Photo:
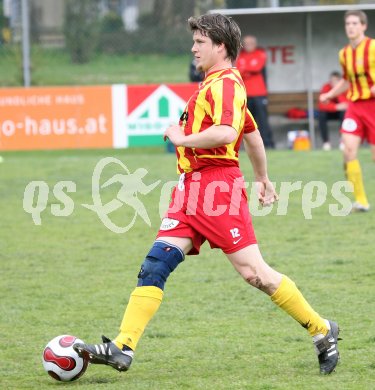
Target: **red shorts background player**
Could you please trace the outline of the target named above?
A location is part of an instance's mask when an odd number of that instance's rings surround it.
[[[272,301],[308,330],[313,339],[318,356],[321,373],[328,374],[334,370],[338,361],[337,343],[339,330],[335,322],[325,320],[314,311],[291,280],[270,267],[263,259],[256,241],[247,204],[247,196],[238,162],[238,153],[242,139],[253,167],[260,202],[265,206],[272,204],[278,197],[268,177],[265,151],[262,139],[254,121],[246,106],[246,90],[239,72],[232,66],[240,48],[241,36],[239,27],[232,19],[220,14],[211,14],[189,19],[194,41],[192,51],[197,63],[197,69],[205,72],[205,77],[189,101],[180,119],[179,125],[171,125],[164,134],[177,148],[179,182],[174,191],[172,202],[159,231],[157,239],[142,264],[138,277],[138,283],[129,300],[118,335],[114,341],[104,338],[102,343],[94,345],[76,344],[75,348],[80,355],[87,355],[92,363],[107,364],[120,371],[125,371],[130,367],[137,344],[146,326],[158,309],[162,300],[164,285],[169,275],[184,259],[185,255],[197,253],[202,243],[207,239],[211,246],[221,248],[233,266],[242,276],[246,282],[269,295]]]

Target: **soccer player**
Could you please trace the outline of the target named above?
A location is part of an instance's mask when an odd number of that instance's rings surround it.
[[[205,72],[205,78],[188,102],[179,124],[168,127],[164,134],[177,148],[178,168],[180,179],[173,192],[171,203],[162,222],[154,244],[144,260],[138,275],[138,283],[131,295],[120,328],[120,334],[112,341],[104,336],[101,344],[75,344],[74,349],[82,356],[86,356],[92,363],[109,365],[119,371],[125,371],[129,369],[137,345],[149,321],[157,311],[162,301],[165,282],[172,271],[184,260],[185,256],[198,254],[202,244],[207,240],[212,248],[220,248],[245,281],[270,296],[272,301],[302,325],[310,334],[317,352],[321,373],[328,374],[335,369],[339,356],[337,345],[339,329],[335,322],[326,320],[312,309],[292,280],[271,268],[263,259],[256,241],[248,205],[243,175],[239,169],[238,154],[241,141],[245,142],[246,149],[252,164],[260,202],[265,206],[272,204],[278,197],[268,177],[264,145],[256,124],[246,106],[246,91],[239,72],[233,66],[240,47],[241,32],[238,26],[232,19],[220,14],[212,14],[189,18],[188,22],[193,34],[193,44],[192,51],[196,59],[198,69]]]
[[[357,157],[359,146],[365,139],[371,146],[372,158],[375,162],[375,44],[375,40],[364,35],[367,28],[367,16],[363,11],[357,10],[346,11],[344,19],[346,34],[350,43],[339,51],[339,59],[343,72],[343,77],[333,89],[320,95],[320,101],[324,102],[337,96],[349,88],[347,96],[350,101],[341,128],[343,146],[343,154],[347,179],[353,184],[355,201],[352,208],[353,211],[368,211],[370,207],[363,183],[361,166]]]

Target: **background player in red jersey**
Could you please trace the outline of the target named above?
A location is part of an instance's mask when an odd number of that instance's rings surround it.
[[[348,104],[346,96],[346,93],[342,93],[334,98],[325,102],[319,101],[318,107],[319,117],[319,128],[321,136],[323,143],[323,150],[331,150],[331,146],[330,141],[328,127],[328,121],[331,120],[337,119],[340,121],[340,125],[343,120],[345,112],[347,108]],[[339,72],[333,71],[330,75],[328,82],[323,85],[320,91],[320,94],[326,93],[328,92],[337,85],[341,78],[341,74]]]
[[[257,46],[257,38],[247,34],[243,39],[243,48],[240,52],[236,62],[236,67],[240,72],[246,88],[247,96],[247,106],[257,122],[262,138],[266,148],[274,148],[273,134],[268,119],[268,104],[266,78],[266,68],[267,56],[266,51]]]
[[[367,16],[363,11],[354,10],[345,12],[345,29],[349,44],[339,51],[339,59],[343,72],[343,77],[331,91],[320,95],[320,101],[324,102],[334,98],[348,89],[349,104],[341,127],[342,139],[344,146],[343,150],[346,174],[349,181],[353,184],[355,200],[353,204],[353,211],[368,211],[370,207],[364,187],[361,167],[357,156],[360,145],[366,139],[371,146],[372,157],[375,162],[375,44],[375,40],[365,36],[365,32],[367,28]]]
[[[212,248],[220,248],[247,283],[269,295],[272,301],[307,329],[313,340],[318,356],[321,373],[328,374],[334,370],[338,361],[337,343],[339,330],[335,322],[325,320],[315,312],[302,295],[292,280],[273,269],[264,261],[257,244],[249,210],[243,175],[239,168],[238,151],[243,138],[253,167],[260,202],[265,206],[272,204],[278,197],[268,177],[265,150],[261,137],[254,121],[246,106],[246,91],[238,70],[233,67],[240,45],[241,30],[232,19],[220,14],[212,14],[188,19],[194,42],[192,50],[197,63],[197,69],[205,72],[205,78],[187,104],[179,124],[168,127],[164,134],[177,148],[178,170],[181,174],[178,185],[174,189],[171,203],[162,222],[154,244],[142,264],[138,277],[138,283],[131,295],[124,315],[119,334],[113,342],[104,337],[102,343],[94,345],[76,344],[74,348],[81,356],[86,355],[92,363],[109,365],[120,371],[126,371],[130,366],[136,346],[148,323],[160,306],[163,296],[164,285],[171,272],[184,260],[185,255],[198,254],[202,244],[207,240]]]

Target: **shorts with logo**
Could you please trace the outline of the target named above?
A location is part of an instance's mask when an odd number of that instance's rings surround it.
[[[352,134],[358,136],[363,140],[367,140],[369,144],[375,145],[375,98],[364,100],[359,100],[354,102],[350,102],[342,123],[340,132],[345,133]]]
[[[160,227],[157,238],[166,237],[184,237],[192,239],[193,247],[189,254],[193,255],[199,253],[201,245],[207,240],[212,248],[219,248],[228,254],[233,253],[250,245],[257,243],[251,219],[243,175],[238,167],[211,167],[181,175],[179,184],[173,190],[171,202]]]

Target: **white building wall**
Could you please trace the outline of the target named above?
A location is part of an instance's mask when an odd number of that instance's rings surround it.
[[[306,39],[306,13],[290,14],[236,15],[232,17],[239,23],[243,35],[248,34],[257,36],[259,45],[265,48],[268,54],[267,73],[269,92],[304,91],[308,88],[307,62]],[[314,90],[319,90],[322,84],[327,81],[330,72],[334,70],[340,70],[338,59],[338,51],[347,43],[343,20],[344,12],[321,12],[311,13],[312,17],[312,82]],[[375,37],[375,23],[371,23],[367,32],[370,37]],[[375,10],[366,10],[370,23],[375,19]]]

